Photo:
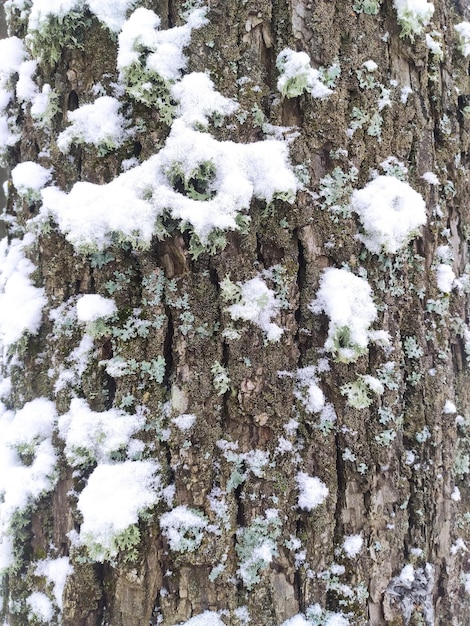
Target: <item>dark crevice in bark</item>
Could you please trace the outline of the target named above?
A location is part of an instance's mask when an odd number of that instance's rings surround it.
[[[171,308],[167,306],[165,311],[167,318],[167,327],[164,340],[163,350],[163,354],[165,361],[165,372],[162,384],[169,391],[171,384],[171,379],[174,369],[173,347],[174,331],[173,317]]]
[[[295,337],[295,342],[298,347],[298,366],[300,369],[303,365],[305,353],[305,346],[302,340],[301,334],[302,326],[302,307],[301,296],[306,287],[306,276],[307,262],[303,245],[299,235],[299,231],[297,228],[293,234],[297,242],[298,254],[298,265],[297,278],[296,282],[298,291],[298,296],[297,307],[294,314],[297,325]]]

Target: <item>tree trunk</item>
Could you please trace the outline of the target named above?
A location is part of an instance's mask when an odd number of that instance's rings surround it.
[[[207,5],[181,0],[47,3],[7,0],[10,39],[1,42],[5,68],[0,70],[3,155],[11,173],[7,206],[8,238],[2,245],[0,316],[3,365],[0,443],[0,557],[4,624],[216,626],[463,624],[470,623],[470,489],[470,405],[468,304],[469,82],[470,27],[467,8],[447,0],[433,6],[423,0],[359,0],[355,3],[299,0],[210,0]]]

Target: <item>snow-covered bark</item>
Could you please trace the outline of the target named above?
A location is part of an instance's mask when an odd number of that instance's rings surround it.
[[[421,0],[383,4],[378,0],[358,0],[354,4],[234,0],[6,0],[10,36],[0,42],[0,153],[11,171],[6,212],[9,234],[0,244],[0,542],[1,608],[4,624],[216,626],[348,626],[398,624],[463,624],[470,621],[470,429],[468,293],[469,172],[468,15]]]

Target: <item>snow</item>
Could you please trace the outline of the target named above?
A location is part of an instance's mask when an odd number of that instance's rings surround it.
[[[333,92],[321,82],[321,76],[319,71],[311,67],[310,59],[306,52],[296,52],[286,47],[284,50],[280,52],[276,60],[276,65],[280,73],[277,85],[278,90],[285,96],[289,98],[300,96],[306,90],[313,98],[324,98]]]
[[[444,415],[445,414],[455,414],[457,413],[457,409],[454,403],[450,400],[446,400],[443,410]]]
[[[0,87],[5,88],[6,84],[12,75],[17,72],[26,55],[25,47],[22,40],[15,36],[6,38],[0,40],[0,57],[2,61],[0,67]]]
[[[447,264],[442,263],[438,265],[436,269],[437,285],[440,291],[447,294],[451,292],[453,287],[454,282],[456,277],[454,272],[451,267]]]
[[[184,120],[184,123],[193,128],[198,126],[203,128],[207,127],[209,117],[215,113],[222,116],[226,116],[231,114],[238,108],[238,104],[234,101],[223,96],[215,90],[212,82],[206,74],[197,72],[193,72],[185,76],[177,83],[172,87],[171,92],[174,98],[179,104],[177,108],[177,115]]]
[[[303,472],[297,474],[296,478],[299,488],[298,507],[309,512],[324,502],[328,495],[329,491],[325,484],[318,477],[312,477]]]
[[[268,288],[265,281],[259,276],[258,276],[240,285],[241,289],[241,301],[226,308],[233,320],[239,320],[250,321],[263,330],[266,334],[268,341],[278,341],[285,330],[271,320],[279,313],[281,305],[274,292]]]
[[[411,585],[415,579],[414,570],[413,566],[410,564],[408,564],[403,567],[398,579],[406,585]]]
[[[55,482],[56,454],[51,440],[56,418],[55,407],[52,402],[44,398],[38,398],[27,403],[16,413],[9,411],[0,403],[0,571],[9,567],[13,560],[13,549],[10,525],[14,514],[32,504],[45,493],[51,490]],[[28,458],[24,463],[19,453],[26,453]]]
[[[365,62],[364,61],[363,66],[370,72],[374,72],[378,67],[377,63],[372,60],[369,60]]]
[[[406,183],[392,176],[379,176],[367,184],[363,189],[354,191],[351,198],[352,209],[357,213],[366,234],[358,236],[370,251],[378,254],[383,250],[388,253],[395,254],[419,233],[419,227],[426,223],[426,206],[422,197]]]
[[[424,28],[428,25],[434,13],[434,5],[424,0],[394,0],[394,5],[396,9],[398,20],[402,27],[402,33],[409,36],[413,41],[414,34],[419,35],[423,32]]]
[[[121,104],[115,97],[103,96],[98,98],[92,103],[83,105],[73,111],[68,111],[68,118],[70,125],[57,137],[57,145],[64,154],[68,152],[72,144],[90,144],[107,149],[118,148],[128,136],[125,128],[127,124],[125,118],[119,111]]]
[[[326,268],[323,272],[320,282],[320,286],[315,299],[311,302],[309,307],[312,312],[318,314],[323,312],[330,318],[328,332],[328,336],[324,348],[340,361],[349,362],[356,360],[359,356],[366,353],[369,340],[373,337],[373,332],[369,330],[371,325],[377,317],[377,311],[372,299],[372,291],[366,280],[353,274],[346,269]]]
[[[269,203],[277,193],[293,195],[297,188],[297,182],[289,164],[287,146],[280,141],[269,140],[248,144],[238,144],[228,141],[219,142],[206,133],[201,133],[187,127],[182,120],[176,120],[163,148],[139,166],[125,172],[106,185],[97,185],[86,182],[77,182],[68,195],[55,187],[48,187],[42,191],[43,206],[41,210],[43,220],[52,215],[57,222],[60,230],[76,248],[89,247],[102,249],[112,243],[112,233],[118,233],[127,240],[144,246],[150,244],[157,217],[169,211],[174,218],[190,224],[201,240],[205,241],[213,229],[238,229],[236,218],[241,211],[249,209],[253,196]],[[214,164],[214,180],[208,184],[212,197],[206,200],[194,199],[175,190],[171,182],[171,173],[176,166],[179,172],[189,180],[202,164]]]
[[[424,173],[421,177],[423,179],[431,185],[439,185],[440,183],[438,178],[435,173],[434,173],[430,171]]]
[[[87,4],[91,12],[112,31],[119,32],[126,20],[126,14],[132,6],[136,4],[138,0],[87,0],[86,4]]]
[[[32,191],[37,192],[41,190],[49,181],[52,175],[51,170],[47,169],[36,163],[30,161],[26,161],[15,166],[11,172],[11,175],[13,184],[20,195],[26,195]]]
[[[470,55],[470,22],[463,21],[453,27],[457,32],[459,36],[461,53],[466,57]]]
[[[179,552],[183,552],[190,551],[198,547],[202,540],[202,532],[207,526],[207,522],[204,516],[192,510],[185,505],[181,505],[168,512],[163,514],[160,519],[160,524],[162,531],[168,542],[170,549]]]
[[[138,522],[139,514],[158,502],[161,496],[161,482],[157,473],[159,466],[155,461],[126,461],[118,464],[104,463],[97,466],[91,474],[85,487],[78,497],[77,507],[83,517],[83,522],[80,528],[79,542],[86,545],[95,560],[101,561],[118,554],[114,539],[130,526]]]
[[[176,417],[172,418],[172,422],[176,425],[176,427],[182,431],[189,430],[194,424],[197,419],[195,415],[191,414],[183,414]]]
[[[92,411],[84,399],[74,398],[71,402],[69,411],[60,417],[58,421],[59,433],[65,444],[65,453],[67,460],[72,467],[88,464],[92,462],[106,462],[110,460],[112,453],[126,449],[132,436],[144,426],[144,416],[130,415],[123,411],[116,409],[99,412]]]
[[[44,576],[49,583],[52,583],[53,587],[53,593],[57,607],[62,611],[63,605],[63,594],[67,577],[73,573],[73,568],[68,557],[63,556],[55,559],[50,558],[39,561],[36,566],[35,573],[38,576]]]
[[[31,615],[45,623],[50,624],[53,617],[53,608],[52,603],[48,597],[44,593],[38,592],[34,592],[26,598],[26,602],[29,607]],[[36,620],[32,620],[33,623]]]
[[[22,334],[27,332],[33,335],[39,331],[42,319],[42,310],[47,301],[45,297],[43,288],[36,288],[32,283],[29,277],[35,269],[33,263],[25,257],[24,251],[34,240],[34,236],[30,234],[25,236],[23,240],[13,239],[9,246],[6,238],[0,241],[0,340],[5,350],[21,338]]]
[[[357,556],[361,550],[363,545],[363,539],[361,535],[355,534],[357,535],[352,535],[344,537],[343,545],[343,549],[345,553],[348,558],[353,558]]]
[[[161,20],[153,11],[140,7],[133,12],[129,19],[125,22],[119,35],[119,44],[117,62],[117,66],[123,78],[126,70],[132,66],[140,63],[141,54],[144,50],[149,53],[146,60],[145,69],[156,73],[165,80],[174,81],[179,79],[182,71],[186,66],[187,59],[183,53],[183,48],[189,44],[192,29],[201,27],[208,22],[205,17],[205,9],[197,9],[191,12],[185,25],[162,31],[158,30]]]
[[[224,622],[222,621],[217,613],[212,611],[205,611],[202,614],[195,616],[185,622],[180,622],[179,626],[225,626]]]
[[[32,78],[37,69],[38,63],[36,60],[27,60],[20,64],[18,72],[18,80],[15,87],[17,97],[20,102],[32,102],[38,92],[38,87]]]
[[[86,323],[96,321],[97,319],[111,316],[118,310],[113,299],[106,298],[98,294],[85,294],[77,301],[76,308],[78,321]]]

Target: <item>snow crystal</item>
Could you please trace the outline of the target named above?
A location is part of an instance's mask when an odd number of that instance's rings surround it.
[[[436,270],[437,280],[438,289],[444,293],[450,293],[452,290],[454,282],[456,277],[454,272],[451,267],[447,264],[442,263],[437,266]]]
[[[192,427],[196,420],[196,416],[192,414],[182,414],[182,415],[175,417],[171,420],[180,430],[184,431],[188,430]]]
[[[124,116],[119,112],[120,102],[115,97],[103,96],[98,98],[92,103],[83,105],[73,111],[68,111],[68,118],[70,125],[57,137],[57,145],[62,152],[67,153],[72,144],[91,144],[108,150],[119,147],[126,138],[128,134],[125,129],[126,123]]]
[[[330,318],[328,333],[328,337],[325,343],[325,349],[333,354],[339,361],[348,362],[356,360],[359,356],[367,352],[367,345],[373,333],[368,329],[377,316],[377,311],[372,299],[372,291],[366,280],[353,274],[346,269],[326,268],[323,273],[316,299],[310,303],[310,309],[317,314],[323,312]]]
[[[37,69],[38,63],[36,60],[25,60],[20,66],[18,72],[18,80],[15,87],[17,97],[20,102],[32,102],[38,92],[38,87],[32,78]]]
[[[348,558],[353,558],[357,556],[361,550],[363,545],[363,539],[361,535],[349,535],[351,536],[346,536],[343,542],[343,549],[345,553]]]
[[[461,501],[461,496],[459,488],[456,486],[455,485],[450,497],[453,501],[457,502]]]
[[[298,506],[302,509],[309,511],[312,510],[324,502],[328,495],[329,491],[327,487],[319,478],[310,476],[303,472],[299,472],[296,477],[296,480],[299,486]]]
[[[80,529],[79,542],[86,545],[97,562],[113,556],[118,552],[114,541],[116,537],[130,526],[138,522],[139,514],[159,501],[161,494],[161,483],[157,472],[160,466],[152,461],[127,461],[117,464],[99,464],[89,477],[87,484],[79,496],[77,506],[84,519]]]
[[[44,623],[51,623],[53,616],[53,606],[51,601],[44,593],[38,592],[34,592],[26,598],[26,602],[28,605],[30,610],[30,614]]]
[[[43,188],[48,183],[51,178],[51,170],[47,169],[36,163],[30,161],[26,161],[17,165],[11,172],[12,182],[20,195],[26,195],[32,191],[37,192]]]
[[[55,559],[49,558],[38,562],[36,566],[35,573],[38,576],[44,576],[49,583],[52,583],[53,587],[53,593],[57,607],[62,611],[63,605],[63,594],[67,577],[72,574],[73,568],[68,557],[60,557]]]
[[[204,613],[198,615],[193,617],[184,623],[180,622],[179,626],[225,626],[224,622],[221,619],[217,613],[212,611],[204,611]]]
[[[240,285],[241,289],[241,301],[226,308],[233,320],[240,320],[251,321],[265,332],[269,341],[278,341],[285,330],[270,320],[277,315],[281,307],[279,300],[277,300],[274,292],[268,288],[264,280],[258,276]]]
[[[131,436],[141,429],[144,423],[144,416],[130,415],[123,411],[116,409],[100,412],[93,412],[84,399],[74,398],[71,402],[69,411],[58,419],[59,433],[65,444],[65,452],[67,459],[71,466],[77,466],[95,461],[106,462],[110,460],[112,453],[126,448],[129,443]]]
[[[108,317],[114,314],[118,310],[113,299],[103,297],[97,294],[84,294],[76,303],[77,317],[80,322],[93,322],[100,318]]]
[[[466,57],[470,55],[470,22],[463,21],[453,27],[457,32],[459,36],[460,42],[460,50],[462,55]]]
[[[41,324],[42,316],[42,310],[47,301],[44,295],[44,289],[34,287],[29,277],[36,268],[31,261],[24,256],[24,250],[35,238],[31,235],[26,235],[23,240],[13,239],[9,246],[6,238],[0,242],[0,338],[5,350],[22,337],[23,333],[37,334]]]
[[[358,236],[370,251],[379,254],[384,248],[385,252],[394,254],[407,244],[409,240],[418,234],[419,227],[426,223],[426,208],[423,198],[406,183],[392,176],[379,176],[367,184],[363,189],[354,191],[351,198],[352,209],[359,215],[365,234]]]
[[[304,91],[308,91],[313,98],[324,98],[333,92],[321,82],[321,76],[319,71],[311,67],[309,56],[304,52],[299,52],[286,48],[277,56],[276,65],[280,73],[277,85],[278,90],[285,96],[289,98],[300,96]]]

